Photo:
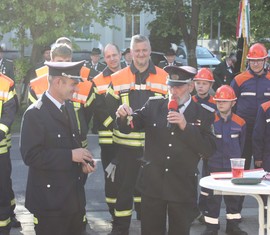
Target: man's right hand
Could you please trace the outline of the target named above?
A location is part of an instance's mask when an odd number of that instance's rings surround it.
[[[123,119],[124,118],[127,116],[130,116],[133,112],[133,111],[127,104],[123,104],[121,105],[120,105],[116,112],[116,117]]]
[[[93,162],[93,156],[90,151],[84,148],[76,148],[78,149],[73,149],[72,152],[72,161],[75,162],[86,164],[87,164],[87,161],[91,162],[92,160]]]

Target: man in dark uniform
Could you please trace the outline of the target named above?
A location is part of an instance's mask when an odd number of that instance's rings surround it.
[[[141,109],[134,112],[128,105],[124,104],[119,107],[116,113],[118,117],[117,122],[120,126],[120,130],[124,133],[145,129],[145,140],[144,165],[141,170],[138,180],[138,185],[142,195],[142,209],[141,214],[142,235],[162,235],[166,234],[166,219],[168,215],[169,224],[168,235],[188,235],[190,230],[191,223],[194,218],[193,210],[196,206],[197,190],[197,164],[202,156],[207,158],[213,153],[215,146],[213,136],[211,132],[211,125],[214,118],[213,114],[192,100],[190,93],[192,92],[194,86],[192,80],[196,73],[196,69],[189,66],[168,66],[164,68],[170,75],[167,81],[169,88],[169,98],[157,97],[151,97]],[[176,105],[176,110],[168,109],[173,101]],[[130,120],[133,118],[132,125]]]
[[[213,85],[213,89],[216,91],[221,85],[230,85],[230,84],[233,79],[235,74],[234,70],[234,66],[237,61],[236,54],[234,53],[230,53],[230,55],[225,58],[225,60],[218,65],[213,72],[214,77],[215,81]]]
[[[171,65],[169,66],[176,65],[174,66],[179,66],[183,65],[181,63],[176,61],[175,58],[176,60],[176,51],[174,47],[173,46],[167,50],[164,55],[165,55],[166,60],[161,61],[159,62],[158,67],[163,68],[166,66]]]
[[[87,174],[93,171],[95,167],[91,152],[82,147],[76,118],[72,103],[67,100],[72,99],[73,93],[78,91],[77,84],[82,80],[80,76],[80,70],[85,61],[79,62],[48,62],[49,72],[49,88],[38,101],[31,105],[24,114],[21,131],[20,149],[24,162],[29,167],[25,206],[34,216],[35,231],[37,235],[81,235],[83,228],[83,222],[85,203],[84,183],[86,179]]]
[[[87,63],[86,64],[87,67],[91,69],[90,72],[90,80],[91,80],[105,69],[106,65],[100,62],[99,63],[101,52],[102,51],[98,48],[93,48],[90,55],[90,61]]]
[[[0,72],[12,79],[14,80],[15,79],[14,70],[14,66],[12,61],[5,58],[4,57],[4,50],[1,46],[0,48]]]
[[[126,48],[124,52],[123,51],[122,55],[124,58],[124,59],[121,63],[121,68],[124,68],[128,66],[132,63],[132,57],[131,53],[130,48]]]

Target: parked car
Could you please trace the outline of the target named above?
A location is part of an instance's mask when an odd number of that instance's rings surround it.
[[[200,46],[196,46],[196,53],[198,69],[202,68],[203,67],[209,68],[212,70],[216,69],[215,68],[220,62],[213,53],[208,50],[207,48]],[[176,54],[177,54],[176,59],[176,60],[180,62],[184,65],[187,65],[187,51],[185,46],[183,45],[179,45]]]

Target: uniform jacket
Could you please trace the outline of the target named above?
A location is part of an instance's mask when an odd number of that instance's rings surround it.
[[[228,67],[226,61],[226,60],[222,62],[214,69],[213,73],[215,81],[213,85],[213,89],[215,90],[222,85],[226,85],[224,84],[230,85],[230,84],[234,77],[234,68],[232,67]]]
[[[246,133],[246,124],[244,120],[235,114],[232,114],[226,121],[219,115],[218,110],[215,116],[214,127],[214,132],[216,144],[216,150],[214,154],[208,159],[208,166],[213,168],[217,168],[230,169],[231,167],[230,158],[238,158],[242,157],[242,154],[244,146]]]
[[[158,65],[158,67],[162,68],[163,70],[164,67],[169,65],[170,64],[166,61],[168,60],[163,60],[165,61],[160,61]],[[182,66],[182,63],[175,61],[174,60],[173,65],[178,66]]]
[[[270,100],[270,72],[264,72],[260,77],[249,70],[247,70],[240,74],[233,79],[231,85],[235,92],[237,98],[236,109],[236,114],[243,118],[246,121],[247,127],[253,126],[256,118],[258,107],[263,103]]]
[[[5,58],[4,57],[1,61],[0,59],[0,72],[7,76],[13,80],[15,79],[14,70],[14,66],[12,61]]]
[[[270,117],[270,101],[263,103],[259,108],[254,128],[253,135],[253,156],[256,162],[257,161],[263,161],[262,166],[264,170],[269,172],[270,170]]]
[[[8,152],[8,150],[11,145],[11,138],[10,129],[15,117],[18,107],[18,102],[16,94],[14,87],[14,81],[8,77],[2,74],[0,74],[0,111],[1,109],[0,116],[0,154],[4,154]]]
[[[67,120],[62,112],[44,94],[40,100],[29,107],[25,113],[23,119],[21,131],[20,150],[24,163],[29,167],[25,205],[30,212],[39,215],[53,216],[56,215],[67,215],[84,210],[85,204],[85,196],[83,183],[85,175],[83,173],[79,164],[72,161],[72,149],[81,147],[79,133],[74,110],[70,102],[66,102],[66,107],[68,114],[70,120]]]
[[[105,97],[107,89],[111,82],[111,74],[113,74],[113,72],[107,67],[106,67],[103,72],[96,76],[93,80],[94,88],[95,92],[94,109],[94,114],[98,122],[98,123],[99,144],[111,144],[113,143],[112,132],[112,124],[114,120],[113,117],[110,116],[108,111],[106,107]]]
[[[139,175],[138,186],[141,192],[152,197],[170,201],[181,202],[195,202],[197,195],[197,164],[202,156],[207,157],[211,156],[215,148],[214,141],[214,137],[211,132],[211,124],[214,118],[214,114],[203,108],[198,104],[192,101],[183,113],[187,121],[187,125],[184,131],[180,130],[178,126],[172,125],[172,129],[167,127],[168,99],[156,97],[149,99],[145,105],[139,110],[135,111],[133,116],[134,130],[145,129],[145,144],[144,159],[145,163]],[[117,119],[117,123],[120,124],[120,130],[125,133],[131,131],[125,120],[120,123],[120,119]]]
[[[120,104],[124,104],[124,103],[130,106],[133,110],[140,109],[151,96],[165,96],[167,93],[167,89],[166,80],[167,74],[164,70],[157,67],[150,63],[149,68],[143,73],[139,73],[139,71],[135,68],[134,64],[119,71],[111,75],[112,81],[105,98],[109,113],[112,118],[115,119],[115,113]],[[143,130],[137,132],[133,132],[127,135],[122,134],[118,129],[117,126],[114,126],[113,133],[113,141],[118,144],[124,147],[132,148],[143,147],[144,145],[144,134]]]
[[[211,108],[208,108],[213,111],[217,109],[215,99],[214,101],[213,96],[209,95],[208,96],[204,98],[201,98],[197,95],[193,95],[195,96],[192,96],[193,101],[196,102],[200,103],[201,104],[206,105],[205,108],[207,108],[207,106]]]

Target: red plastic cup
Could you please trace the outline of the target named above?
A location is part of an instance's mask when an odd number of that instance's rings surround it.
[[[244,169],[245,163],[245,159],[243,158],[232,158],[234,159],[230,159],[231,163],[232,177],[233,178],[243,178]]]

